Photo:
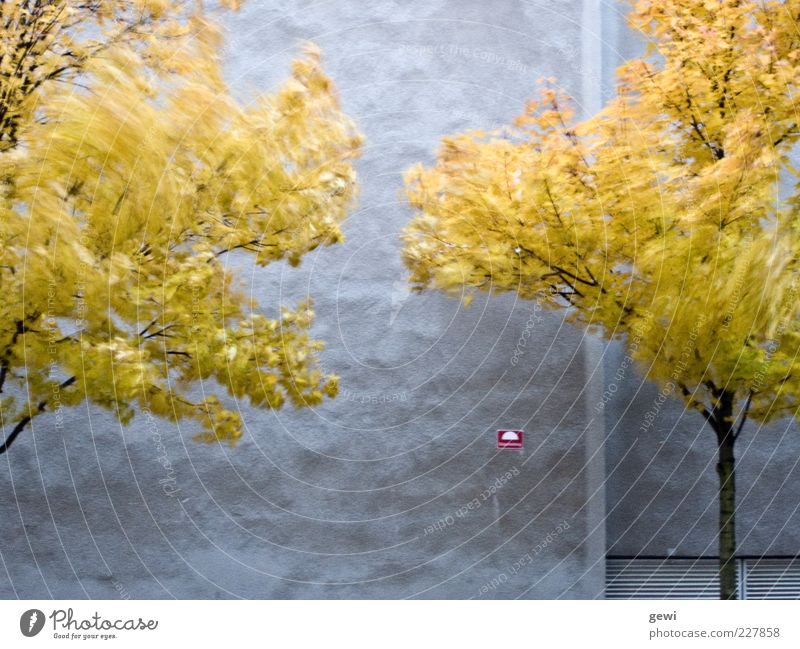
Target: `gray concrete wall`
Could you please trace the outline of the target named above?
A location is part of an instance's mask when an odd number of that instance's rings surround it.
[[[411,215],[400,196],[402,171],[417,160],[430,161],[440,136],[461,129],[507,123],[533,94],[537,77],[555,75],[586,109],[598,104],[602,71],[599,2],[540,0],[289,1],[248,0],[240,14],[228,16],[227,76],[245,101],[280,80],[304,40],[318,42],[347,109],[368,138],[359,169],[363,189],[359,208],[345,224],[346,244],[310,255],[299,270],[281,266],[255,271],[235,256],[251,289],[268,304],[313,296],[318,316],[315,333],[329,342],[323,363],[342,376],[343,395],[316,410],[264,412],[242,406],[249,431],[236,450],[193,444],[190,432],[139,417],[126,429],[92,406],[69,412],[62,428],[45,416],[0,461],[0,597],[251,597],[274,598],[479,597],[600,597],[603,588],[604,516],[602,421],[589,415],[601,384],[603,350],[563,323],[559,314],[544,315],[509,295],[477,299],[468,310],[440,295],[410,296],[405,288],[397,235]],[[495,451],[495,428],[524,427],[528,434],[523,451]],[[484,501],[480,496],[499,480],[501,486]],[[516,367],[510,363],[516,348],[523,352]]]

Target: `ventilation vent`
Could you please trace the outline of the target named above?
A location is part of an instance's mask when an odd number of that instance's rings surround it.
[[[718,560],[712,558],[694,559],[626,559],[608,557],[606,564],[606,599],[715,599],[719,597],[718,574]]]
[[[718,558],[632,558],[608,557],[606,563],[606,599],[715,599],[719,597],[718,576]],[[737,576],[739,587],[739,597],[743,599],[800,599],[800,558],[747,558],[737,560]]]
[[[748,599],[800,599],[800,559],[777,559],[764,558],[760,559],[744,559],[744,597]]]

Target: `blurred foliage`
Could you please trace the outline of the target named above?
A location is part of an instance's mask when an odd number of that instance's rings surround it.
[[[704,414],[718,434],[725,434],[748,416],[762,422],[797,413],[800,384],[800,323],[798,319],[798,259],[800,252],[798,177],[790,155],[799,135],[796,93],[800,79],[800,1],[748,2],[729,0],[647,0],[635,3],[628,20],[650,43],[646,57],[626,63],[618,71],[618,93],[597,115],[583,121],[574,118],[571,99],[555,88],[553,79],[543,80],[540,98],[531,102],[512,127],[492,132],[471,131],[444,138],[435,166],[417,166],[406,172],[407,196],[419,212],[404,234],[404,257],[416,289],[435,287],[470,299],[474,291],[512,291],[565,312],[569,322],[623,340],[645,374]]]
[[[316,360],[323,343],[310,338],[311,304],[291,309],[272,304],[272,318],[242,288],[225,262],[229,250],[248,251],[261,266],[283,259],[296,265],[309,250],[341,240],[339,224],[354,200],[357,184],[352,163],[362,141],[352,122],[341,112],[333,84],[320,68],[320,55],[312,45],[292,66],[290,78],[277,91],[243,107],[232,98],[220,72],[220,31],[201,3],[152,0],[76,1],[17,0],[0,3],[0,181],[2,185],[0,232],[0,382],[2,427],[12,437],[37,413],[90,400],[129,422],[138,407],[173,420],[196,419],[199,439],[235,441],[243,433],[239,414],[224,407],[212,384],[202,386],[202,399],[190,398],[198,382],[211,378],[233,396],[267,408],[314,405],[337,393],[337,377],[322,373]]]

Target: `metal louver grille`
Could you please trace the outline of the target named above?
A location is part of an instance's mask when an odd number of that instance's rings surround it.
[[[718,558],[632,558],[608,557],[606,561],[606,599],[718,599]],[[744,599],[800,599],[800,558],[743,558],[736,561],[739,587],[739,598]]]
[[[800,559],[777,559],[764,558],[760,559],[744,559],[744,598],[749,599],[800,599]]]
[[[629,559],[609,557],[606,562],[606,599],[715,599],[719,597],[718,574],[718,559],[689,559]]]

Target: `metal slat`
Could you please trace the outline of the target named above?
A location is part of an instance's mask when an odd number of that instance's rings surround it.
[[[747,599],[800,599],[800,559],[745,559],[744,563],[746,568],[745,591]]]
[[[714,558],[689,559],[685,558],[652,558],[640,559],[607,557],[606,566],[606,599],[648,599],[661,598],[666,599],[705,598],[714,599],[718,597],[718,560]],[[737,579],[740,584],[740,596],[744,599],[800,599],[800,558],[762,558],[758,559],[741,559],[737,561]]]
[[[718,597],[718,586],[717,563],[716,559],[620,559],[608,558],[606,566],[606,599],[714,599]]]

